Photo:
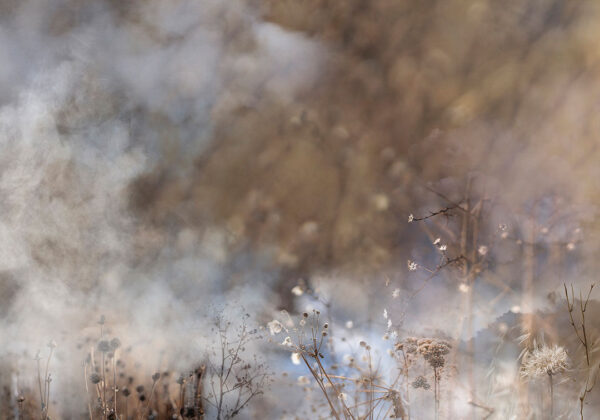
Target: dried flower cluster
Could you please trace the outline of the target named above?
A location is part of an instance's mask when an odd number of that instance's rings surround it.
[[[531,352],[524,355],[521,371],[522,376],[528,378],[537,378],[546,375],[556,375],[564,372],[568,367],[568,357],[564,348],[556,345],[552,347],[544,345],[535,349]]]

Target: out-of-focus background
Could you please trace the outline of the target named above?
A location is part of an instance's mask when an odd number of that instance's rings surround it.
[[[597,2],[408,0],[248,0],[104,1],[54,0],[44,2],[5,0],[0,3],[0,353],[9,382],[33,386],[36,376],[27,377],[36,351],[52,339],[57,340],[54,406],[56,418],[68,418],[87,409],[79,400],[81,377],[78,350],[102,313],[122,342],[129,342],[146,364],[138,369],[150,373],[159,363],[181,372],[202,360],[207,320],[215,306],[242,307],[260,324],[271,320],[282,308],[293,314],[320,306],[350,339],[380,336],[386,331],[387,312],[397,334],[439,336],[454,341],[469,368],[458,365],[455,377],[462,389],[445,408],[448,417],[481,418],[472,402],[497,406],[492,418],[523,418],[496,388],[518,381],[519,351],[543,340],[566,346],[574,337],[565,308],[563,282],[585,291],[595,280],[598,248],[600,65],[600,6]],[[281,418],[289,407],[268,399],[247,415]],[[578,414],[577,397],[556,404],[563,418]],[[509,372],[492,384],[485,381],[490,363]],[[288,359],[273,349],[273,369],[290,369]],[[507,353],[494,351],[499,330]],[[590,315],[588,329],[595,335],[597,317]],[[572,343],[573,367],[582,352]],[[593,293],[589,311],[598,311]]]

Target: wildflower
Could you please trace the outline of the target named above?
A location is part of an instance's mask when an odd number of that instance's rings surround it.
[[[281,332],[283,328],[283,326],[279,321],[275,320],[273,320],[267,324],[268,327],[271,335],[273,335],[277,334]]]
[[[441,242],[441,238],[438,237],[438,238],[434,240],[433,244],[436,245],[437,245]]]
[[[383,316],[385,320],[386,319],[388,318],[388,314],[387,309],[384,308],[383,312]]]
[[[353,322],[354,321],[349,320],[345,323],[345,327],[348,329],[352,329],[354,325]]]
[[[418,266],[417,263],[410,260],[408,260],[407,263],[409,271],[416,271]]]
[[[281,344],[285,346],[292,346],[292,344],[293,344],[291,339],[289,336],[285,338]]]
[[[408,217],[408,223],[412,223],[414,220],[414,215],[411,213]]]
[[[521,369],[521,376],[526,377],[533,378],[545,375],[556,375],[565,371],[568,366],[568,357],[564,348],[556,345],[552,347],[544,345],[530,353],[526,353],[524,357]]]
[[[304,291],[302,287],[298,285],[294,287],[293,287],[291,291],[295,296],[299,296],[303,295]]]
[[[459,291],[463,293],[467,293],[469,290],[469,286],[465,283],[461,283],[459,286]]]
[[[391,319],[388,319],[387,323],[387,327],[388,329],[392,327],[392,323]]]
[[[573,242],[569,242],[566,246],[567,250],[569,251],[573,251],[575,248],[575,244]]]
[[[427,380],[424,376],[419,376],[415,378],[411,385],[412,385],[414,389],[422,388],[426,390],[430,389],[430,386]]]
[[[484,245],[480,245],[478,249],[478,253],[482,256],[485,256],[488,252],[488,247]]]
[[[299,365],[300,363],[300,354],[297,352],[293,352],[291,355],[291,360],[294,365]]]
[[[343,401],[347,401],[348,397],[347,394],[342,392],[343,393],[339,393],[338,398],[339,400]]]
[[[445,245],[440,245],[439,248],[439,250],[443,252],[447,250],[447,245],[443,244]]]
[[[299,321],[299,325],[302,327],[305,326],[306,322],[304,319],[302,319]]]

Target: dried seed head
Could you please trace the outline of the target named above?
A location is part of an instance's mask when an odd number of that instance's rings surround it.
[[[100,352],[106,353],[110,351],[111,349],[110,344],[107,340],[103,340],[98,343],[97,347]]]
[[[119,346],[120,348],[121,343],[119,339],[115,337],[110,342],[110,347],[114,350],[116,350]]]
[[[90,381],[94,384],[98,384],[101,380],[101,379],[100,375],[96,373],[92,373],[90,376]]]
[[[550,347],[545,345],[525,355],[521,369],[521,375],[525,377],[535,378],[545,375],[556,375],[565,371],[568,367],[568,357],[566,352],[563,347],[558,346]]]
[[[418,376],[411,384],[415,389],[422,388],[426,390],[430,389],[430,386],[427,380],[424,376]]]

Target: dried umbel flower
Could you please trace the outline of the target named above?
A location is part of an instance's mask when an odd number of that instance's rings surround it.
[[[160,377],[160,373],[157,372],[153,374],[152,377],[153,382],[157,382],[158,381]]]
[[[553,376],[564,372],[568,367],[568,357],[564,348],[556,345],[552,347],[545,345],[536,349],[530,353],[529,352],[524,355],[521,371],[522,377],[534,378],[546,375]]]
[[[451,345],[447,342],[443,340],[424,338],[417,341],[418,352],[424,357],[424,359],[435,369],[444,367],[445,361],[444,356],[450,352]]]
[[[403,343],[399,343],[395,346],[398,351],[402,350],[408,354],[413,354],[417,352],[418,348],[418,342],[417,338],[412,337],[408,337]]]
[[[127,398],[131,393],[129,389],[125,387],[122,391],[123,395]]]
[[[90,376],[90,381],[94,384],[98,384],[101,380],[101,379],[100,375],[96,373],[92,373]]]
[[[411,383],[412,387],[416,389],[421,388],[425,390],[431,389],[430,388],[430,386],[427,380],[428,379],[423,376],[419,376],[415,378],[415,380]]]

